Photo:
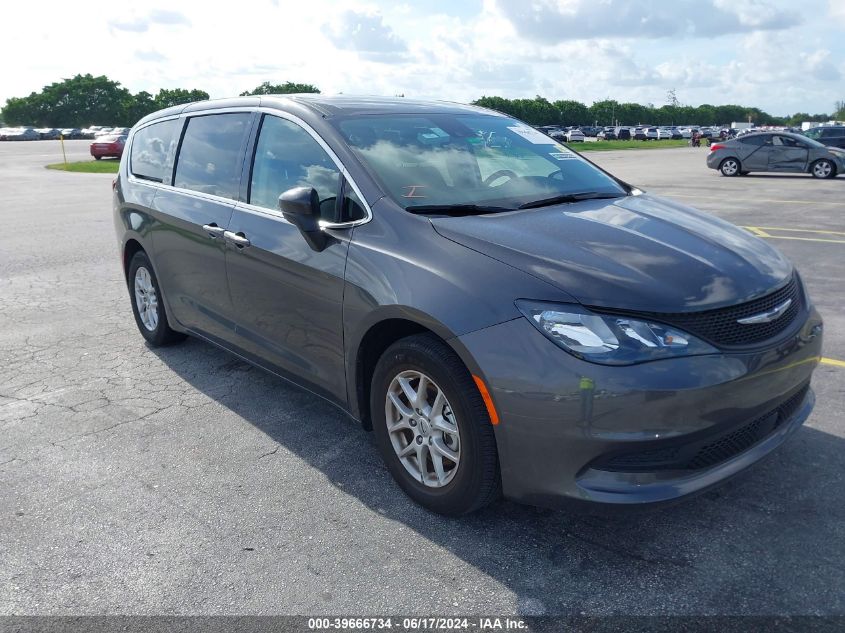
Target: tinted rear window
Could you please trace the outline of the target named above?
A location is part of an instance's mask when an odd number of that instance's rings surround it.
[[[748,145],[752,145],[759,146],[765,145],[770,139],[770,137],[766,135],[760,135],[758,136],[750,136],[739,139],[741,143]]]
[[[144,127],[135,133],[132,144],[130,166],[131,173],[137,177],[158,182],[170,182],[171,175],[173,151],[178,138],[178,133],[181,123],[177,118]],[[117,138],[113,136],[99,136],[96,142],[109,142],[105,140]]]
[[[201,116],[191,118],[186,129],[179,154],[174,182],[175,186],[226,198],[237,199],[243,162],[242,152],[250,127],[252,115],[248,113],[229,113],[225,114]]]

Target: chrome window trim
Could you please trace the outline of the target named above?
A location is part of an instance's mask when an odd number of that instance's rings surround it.
[[[265,114],[282,118],[298,125],[311,135],[334,162],[339,171],[355,192],[365,209],[366,217],[361,219],[347,222],[330,222],[320,219],[319,226],[324,229],[345,229],[366,224],[373,219],[372,209],[346,167],[325,140],[305,121],[293,114],[280,110],[263,106],[243,106],[237,107],[194,111],[155,119],[132,131],[132,143],[136,132],[154,124],[175,119],[183,119],[209,115],[242,112]],[[234,204],[237,208],[260,213],[280,219],[289,224],[280,211],[257,206],[236,199],[207,194],[165,183],[160,183],[133,176],[131,168],[131,142],[130,145],[130,159],[127,164],[127,180],[134,184],[143,184],[151,187],[183,193],[212,201]]]

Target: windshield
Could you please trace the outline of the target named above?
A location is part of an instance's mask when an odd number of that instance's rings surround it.
[[[617,182],[550,137],[519,121],[501,116],[478,114],[448,114],[392,115],[364,115],[339,119],[335,124],[354,151],[380,182],[389,196],[405,209],[445,206],[495,207],[497,211],[510,209],[572,195],[582,199],[589,197],[623,196],[627,193]]]

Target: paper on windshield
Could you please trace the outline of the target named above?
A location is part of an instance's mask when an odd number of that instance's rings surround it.
[[[556,142],[544,134],[533,128],[526,126],[512,126],[507,128],[517,134],[534,144],[539,144],[550,145]]]

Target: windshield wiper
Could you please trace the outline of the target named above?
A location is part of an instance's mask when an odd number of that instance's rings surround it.
[[[493,206],[470,204],[433,204],[431,205],[413,205],[406,207],[406,211],[415,214],[439,214],[451,216],[462,216],[512,211],[516,208],[508,207]]]
[[[590,192],[577,192],[579,193],[564,194],[548,198],[533,201],[522,204],[517,208],[524,209],[535,208],[557,204],[594,199],[612,199],[626,196],[626,194]]]

